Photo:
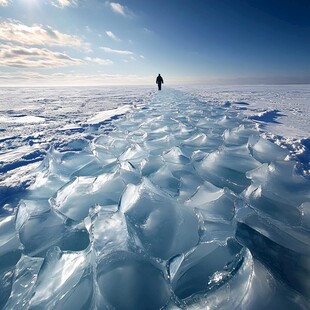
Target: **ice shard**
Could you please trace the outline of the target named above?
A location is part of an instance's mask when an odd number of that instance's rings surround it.
[[[31,257],[25,256],[23,255],[18,262],[15,269],[11,294],[4,308],[5,309],[28,309],[31,297],[34,293],[34,286],[37,280],[38,274],[44,259],[43,258]]]
[[[16,229],[18,232],[20,241],[23,245],[23,253],[32,256],[44,257],[48,249],[53,246],[58,246],[63,250],[74,250],[78,251],[86,248],[89,243],[89,238],[85,228],[76,226],[70,223],[66,217],[60,214],[50,207],[48,201],[42,200],[35,201],[25,200],[20,203],[16,219]]]
[[[188,250],[199,242],[198,229],[198,220],[193,211],[178,205],[172,198],[156,187],[149,181],[144,179],[139,186],[129,185],[123,195],[120,204],[120,211],[125,214],[126,220],[136,233],[144,248],[150,255],[164,259],[167,259]]]
[[[246,202],[258,211],[267,214],[271,217],[293,226],[300,225],[302,219],[301,210],[298,208],[301,204],[310,200],[310,181],[297,173],[295,163],[291,161],[277,161],[270,164],[265,164],[258,168],[247,173],[247,176],[251,179],[252,183],[242,194]]]
[[[252,137],[249,141],[249,148],[254,158],[259,161],[263,163],[271,163],[272,161],[276,161],[283,160],[289,155],[289,151],[288,150],[283,148],[272,142],[262,138],[254,138]]]
[[[92,248],[98,257],[117,251],[122,250],[127,251],[130,247],[131,239],[128,231],[126,222],[125,217],[121,212],[114,212],[106,210],[102,210],[94,210],[89,219],[90,221],[90,231]]]
[[[34,291],[29,302],[30,308],[45,308],[62,309],[74,306],[80,309],[84,307],[91,307],[91,303],[93,292],[93,282],[92,269],[89,263],[90,258],[88,254],[83,252],[61,252],[59,248],[55,247],[49,251],[44,261],[38,274],[36,282],[33,289]],[[49,276],[53,273],[53,277]]]
[[[243,146],[227,147],[221,149],[206,156],[202,161],[197,163],[196,165],[199,175],[210,182],[219,187],[227,187],[236,192],[239,193],[246,188],[250,184],[250,180],[246,176],[246,172],[251,170],[260,166],[261,164],[252,157],[246,145]]]
[[[242,264],[245,253],[242,246],[233,240],[228,240],[227,245],[222,245],[216,242],[202,243],[197,246],[194,250],[187,253],[178,264],[177,272],[175,270],[171,276],[171,281],[173,290],[177,297],[183,300],[188,299],[196,295],[210,291],[225,284],[238,270]]]
[[[96,205],[105,206],[111,206],[111,208],[118,204],[121,195],[125,187],[125,183],[118,173],[114,172],[109,174],[103,174],[97,177],[77,177],[68,183],[58,191],[55,197],[51,201],[52,205],[63,214],[76,221],[81,221],[88,215],[89,209],[95,207]]]

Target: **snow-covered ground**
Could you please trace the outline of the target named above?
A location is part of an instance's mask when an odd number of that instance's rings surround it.
[[[309,178],[310,142],[310,86],[200,86],[166,87],[159,93],[152,87],[68,88],[0,88],[0,308],[9,309],[39,308],[46,309],[178,309],[308,309],[310,294],[310,182]]]
[[[216,86],[197,85],[193,86],[175,87],[181,90],[186,91],[194,96],[199,98],[204,101],[216,102],[220,103],[227,102],[235,103],[235,108],[239,107],[245,114],[260,122],[264,129],[273,133],[289,138],[304,138],[310,136],[310,128],[309,124],[310,110],[310,85],[281,85],[273,86],[261,85],[255,86],[251,85],[243,86]]]

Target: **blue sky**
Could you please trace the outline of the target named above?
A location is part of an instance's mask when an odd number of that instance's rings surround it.
[[[310,83],[310,1],[294,0],[161,0],[156,1],[142,0],[112,1],[88,0],[0,0],[0,85],[94,85],[117,84],[153,84],[157,74],[161,73],[167,84],[199,83],[259,84]]]

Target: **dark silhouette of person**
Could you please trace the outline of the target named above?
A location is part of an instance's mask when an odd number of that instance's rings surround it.
[[[163,79],[159,73],[156,79],[156,83],[158,86],[158,90],[161,90],[161,84],[165,83],[164,82]]]

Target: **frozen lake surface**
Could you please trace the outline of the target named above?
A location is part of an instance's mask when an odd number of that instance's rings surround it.
[[[274,309],[308,309],[310,296],[310,179],[309,175],[310,145],[310,85],[294,86],[193,86],[166,88],[159,93],[150,87],[70,88],[0,88],[0,308],[9,309]]]

